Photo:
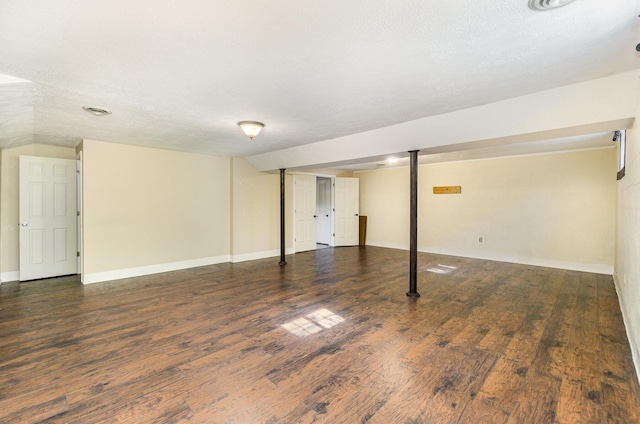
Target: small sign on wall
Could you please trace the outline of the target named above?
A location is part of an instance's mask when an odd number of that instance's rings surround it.
[[[433,190],[433,194],[460,194],[461,192],[461,186],[445,186],[435,187],[434,185]]]

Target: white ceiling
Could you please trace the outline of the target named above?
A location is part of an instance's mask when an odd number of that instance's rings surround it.
[[[307,0],[237,1],[197,0],[175,2],[141,1],[82,1],[0,0],[0,73],[31,82],[0,78],[0,149],[37,142],[75,147],[83,138],[229,156],[248,156],[339,137],[640,68],[640,58],[634,48],[640,40],[640,3],[636,0],[580,0],[554,11],[532,12],[524,0],[397,0],[315,1]],[[235,124],[243,119],[266,122],[266,129],[251,142]],[[111,109],[114,114],[98,118],[83,111],[82,105]]]

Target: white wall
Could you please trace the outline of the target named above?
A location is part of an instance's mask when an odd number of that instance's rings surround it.
[[[640,381],[640,123],[636,120],[634,127],[627,132],[627,156],[626,175],[617,184],[618,199],[617,212],[615,270],[614,277],[629,339],[637,373]]]
[[[616,153],[614,148],[576,152],[425,165],[419,166],[419,188],[418,249],[422,251],[511,262],[612,274],[614,253]],[[355,173],[360,179],[360,212],[368,217],[367,244],[407,249],[409,245],[409,169],[405,167]],[[462,194],[433,195],[433,186],[462,186]]]
[[[74,148],[37,144],[29,145],[2,150],[0,162],[0,281],[10,281],[19,280],[19,156],[23,155],[69,159],[76,159],[76,153]]]
[[[83,258],[84,282],[88,283],[230,261],[230,158],[155,149],[89,140],[83,140]]]

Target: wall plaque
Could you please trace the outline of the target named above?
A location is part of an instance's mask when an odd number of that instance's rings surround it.
[[[438,187],[433,187],[433,194],[460,194],[461,192],[461,186],[442,186]]]

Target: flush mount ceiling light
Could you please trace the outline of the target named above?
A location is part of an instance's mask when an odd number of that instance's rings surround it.
[[[254,121],[242,121],[237,124],[249,138],[252,139],[262,130],[265,125],[262,123]]]
[[[83,106],[83,109],[89,113],[94,114],[92,115],[99,116],[110,115],[112,112],[108,110],[102,108],[94,107]]]
[[[566,5],[576,0],[529,0],[529,5],[528,3],[529,8],[535,11],[543,11],[555,9]]]

